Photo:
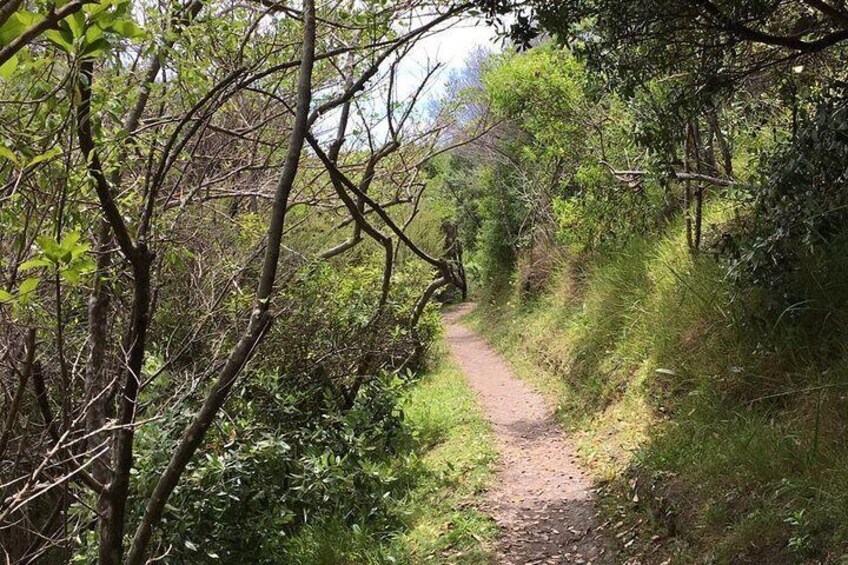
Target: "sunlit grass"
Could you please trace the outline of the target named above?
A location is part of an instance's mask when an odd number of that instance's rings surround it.
[[[689,254],[680,224],[661,236],[639,239],[580,266],[561,269],[542,296],[523,303],[512,297],[485,306],[473,317],[477,326],[510,359],[518,374],[542,390],[555,406],[562,425],[571,432],[583,461],[599,480],[612,482],[614,522],[624,515],[655,524],[661,535],[676,539],[677,562],[759,563],[838,562],[848,554],[848,381],[848,352],[844,345],[848,289],[843,253],[811,258],[808,268],[799,270],[793,283],[804,308],[783,312],[766,310],[757,292],[735,292],[715,258]],[[725,212],[712,209],[709,221],[720,222]]]

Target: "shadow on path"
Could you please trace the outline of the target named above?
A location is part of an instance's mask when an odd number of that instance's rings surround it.
[[[497,471],[497,483],[489,493],[489,510],[502,532],[496,551],[496,562],[503,565],[580,564],[607,564],[613,562],[610,547],[600,530],[591,490],[591,482],[576,464],[574,451],[554,419],[542,396],[516,377],[503,359],[474,331],[460,324],[460,318],[473,309],[473,305],[464,305],[445,313],[446,337],[453,357],[463,370],[495,432],[500,456]]]

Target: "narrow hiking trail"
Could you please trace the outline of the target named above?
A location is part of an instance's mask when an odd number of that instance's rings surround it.
[[[473,305],[464,305],[445,314],[446,336],[452,355],[465,374],[495,432],[499,454],[496,484],[488,494],[489,509],[501,532],[496,551],[496,563],[505,565],[580,564],[605,564],[613,562],[609,546],[600,531],[589,479],[576,464],[574,452],[541,395],[515,376],[505,361],[475,332],[460,323],[460,318],[473,309]]]

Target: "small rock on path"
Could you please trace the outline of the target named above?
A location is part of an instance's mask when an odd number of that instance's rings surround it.
[[[452,355],[464,372],[495,432],[500,456],[497,471],[497,483],[489,493],[488,502],[491,513],[501,531],[494,562],[503,565],[591,564],[595,565],[613,563],[611,547],[601,530],[592,495],[592,483],[576,463],[574,452],[541,395],[515,376],[504,360],[476,332],[458,323],[461,317],[472,309],[473,305],[464,305],[445,314],[447,339]]]

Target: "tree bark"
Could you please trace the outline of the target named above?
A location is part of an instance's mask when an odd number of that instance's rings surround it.
[[[2,435],[0,435],[0,459],[5,452],[20,408],[33,367],[35,350],[36,328],[30,328],[27,332],[25,343],[23,365],[19,372],[19,384],[7,412]]]
[[[268,241],[254,307],[246,330],[233,350],[201,408],[187,427],[178,446],[155,486],[133,539],[126,561],[127,565],[144,565],[154,528],[159,522],[168,499],[236,382],[239,375],[272,323],[268,315],[269,301],[272,296],[278,267],[285,217],[292,186],[297,175],[305,137],[308,130],[308,119],[312,96],[312,76],[315,54],[316,22],[314,0],[304,0],[304,32],[303,53],[299,73],[296,115],[285,162],[277,187],[268,234]]]

